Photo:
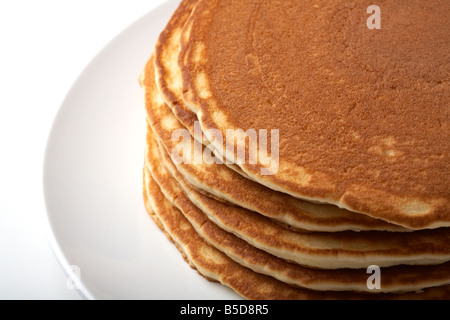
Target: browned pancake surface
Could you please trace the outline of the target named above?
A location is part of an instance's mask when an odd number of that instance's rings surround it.
[[[312,0],[255,1],[201,0],[187,24],[183,36],[180,60],[184,78],[185,101],[196,112],[204,129],[220,129],[225,134],[225,129],[280,129],[280,170],[275,176],[260,176],[261,165],[242,165],[242,169],[253,178],[270,187],[303,198],[328,202],[411,228],[450,226],[449,184],[450,160],[449,108],[450,102],[450,2],[446,0],[416,1],[380,1],[376,4],[382,9],[382,30],[369,30],[366,25],[368,4],[363,2],[338,0],[317,2]]]

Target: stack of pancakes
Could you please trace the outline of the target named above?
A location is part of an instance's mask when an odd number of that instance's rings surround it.
[[[249,299],[442,299],[450,298],[450,157],[449,109],[450,103],[450,4],[448,0],[414,1],[378,1],[382,12],[382,30],[367,28],[367,9],[362,1],[266,0],[239,1],[229,0],[183,0],[162,34],[140,80],[144,89],[148,124],[144,192],[147,211],[181,252],[188,263],[206,278],[230,287],[243,297]],[[251,146],[250,140],[237,136],[230,140],[222,139],[229,132],[266,132],[265,146],[261,135],[256,149]]]

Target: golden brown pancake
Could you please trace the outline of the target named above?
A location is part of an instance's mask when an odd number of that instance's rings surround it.
[[[353,270],[348,269],[334,270],[320,270],[305,268],[297,264],[287,262],[254,247],[235,236],[225,231],[209,220],[203,212],[192,203],[186,202],[182,212],[200,236],[208,243],[229,256],[233,260],[255,272],[267,275],[289,284],[305,288],[322,291],[354,291],[374,293],[387,292],[403,292],[416,291],[426,288],[450,284],[450,263],[434,266],[418,267],[404,266],[388,268],[384,268],[382,272],[383,285],[381,290],[375,291],[369,289],[367,285],[367,269]],[[175,198],[184,192],[175,184],[168,183],[167,175],[161,165],[171,161],[169,157],[164,157],[165,150],[161,148],[161,153],[157,153],[157,144],[152,130],[148,127],[147,148],[147,169],[151,171],[155,180],[163,189],[169,201],[175,205],[180,201]],[[176,170],[172,163],[165,166],[169,171]]]
[[[198,191],[207,193],[215,197],[259,213],[297,229],[331,232],[351,230],[361,231],[366,230],[401,231],[408,231],[407,229],[330,205],[324,205],[311,203],[294,198],[286,194],[274,191],[256,182],[245,178],[241,175],[223,164],[201,162],[196,164],[191,160],[195,157],[190,154],[184,156],[192,162],[177,163],[177,168],[183,175]],[[174,67],[175,62],[168,60],[173,57],[168,52],[155,57],[157,70],[167,70],[156,77],[159,83],[159,87],[164,87],[160,92],[155,85],[154,66],[149,62],[145,71],[144,85],[149,96],[153,101],[147,105],[147,115],[157,137],[162,141],[168,152],[172,155],[179,142],[171,137],[175,131],[185,129],[187,124],[191,133],[195,131],[193,123],[195,116],[182,102],[173,97],[181,95],[171,79],[177,73]],[[166,104],[167,100],[172,98],[173,114]],[[191,137],[188,142],[193,146],[199,140]],[[206,146],[200,146],[202,154],[205,150]],[[160,39],[159,46],[167,43]],[[170,73],[171,77],[163,76]],[[168,44],[169,49],[174,47]],[[179,115],[175,118],[174,113]],[[165,95],[165,99],[161,98]]]
[[[449,113],[450,97],[450,65],[448,61],[450,50],[450,2],[446,0],[414,1],[392,1],[382,0],[377,3],[382,12],[382,30],[368,30],[367,25],[367,3],[343,0],[317,1],[274,0],[256,1],[200,0],[183,29],[179,61],[183,77],[184,102],[196,113],[205,134],[211,130],[219,130],[225,137],[227,129],[280,130],[279,170],[273,170],[273,175],[262,175],[260,170],[268,168],[260,163],[252,165],[247,162],[239,166],[251,178],[268,187],[301,199],[329,203],[412,229],[450,227],[450,147]],[[207,136],[218,151],[227,147]],[[226,157],[234,163],[238,155],[234,152]]]

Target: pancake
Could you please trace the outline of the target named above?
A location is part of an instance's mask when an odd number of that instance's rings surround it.
[[[367,287],[367,270],[351,270],[347,269],[339,270],[318,270],[305,268],[297,264],[287,262],[254,247],[235,236],[223,230],[209,220],[203,212],[192,203],[186,202],[183,214],[202,238],[209,244],[225,254],[238,263],[256,272],[270,276],[289,284],[305,288],[321,291],[354,291],[374,293],[375,292]],[[385,292],[401,292],[416,291],[426,288],[450,284],[450,263],[437,266],[415,267],[403,266],[383,269],[383,287],[376,293]],[[181,193],[176,186],[172,187],[176,190],[168,191],[171,185],[167,183],[167,177],[161,168],[161,164],[166,162],[157,157],[156,144],[152,131],[148,127],[147,150],[147,170],[151,171],[156,182],[163,187],[169,201],[175,205],[180,201],[173,198]]]
[[[192,202],[205,213],[209,219],[225,230],[244,240],[253,246],[278,257],[302,265],[317,268],[328,269],[351,268],[366,268],[371,265],[386,267],[402,264],[413,265],[441,264],[450,260],[450,229],[419,231],[412,233],[372,232],[309,233],[305,234],[288,230],[275,223],[271,220],[263,216],[239,207],[227,205],[205,196],[192,189],[175,169],[171,173],[175,175],[177,180],[161,165],[163,161],[155,148],[150,148],[148,152],[148,158],[158,160],[150,163],[152,174],[159,183],[163,191],[176,205],[184,213],[192,207]]]
[[[324,205],[311,203],[297,199],[283,193],[277,192],[249,179],[245,178],[225,165],[214,162],[210,164],[204,161],[193,163],[195,148],[191,148],[192,154],[183,154],[187,161],[178,162],[177,167],[180,172],[197,190],[242,207],[259,213],[296,229],[315,231],[331,232],[353,230],[410,231],[404,228],[362,215],[347,211],[331,205]],[[167,150],[172,156],[180,142],[172,136],[175,131],[186,129],[185,125],[191,124],[190,132],[195,131],[191,116],[183,117],[192,111],[178,113],[178,117],[173,116],[177,111],[186,109],[182,102],[174,102],[173,114],[166,104],[168,98],[178,95],[176,88],[170,85],[170,78],[165,82],[158,76],[158,83],[166,88],[160,92],[166,92],[170,90],[170,94],[166,93],[166,99],[161,99],[162,95],[155,85],[154,66],[150,61],[146,68],[143,84],[147,93],[149,102],[146,108],[149,121],[158,138],[162,141]],[[159,65],[160,70],[164,67],[176,65],[168,61],[167,53],[156,60],[155,65]],[[187,142],[192,147],[199,140],[187,135]],[[204,153],[206,146],[197,146]],[[175,69],[165,73],[176,74]],[[177,119],[184,118],[183,124]]]
[[[251,164],[237,154],[238,147],[223,153],[228,161],[235,163],[252,179],[270,188],[304,200],[331,204],[412,229],[430,229],[450,226],[450,177],[450,115],[450,65],[447,60],[450,53],[450,2],[446,0],[416,1],[381,1],[376,4],[382,8],[382,30],[367,30],[366,4],[337,0],[322,2],[312,1],[277,0],[257,1],[200,0],[183,29],[179,62],[182,71],[184,102],[197,116],[204,134],[217,150],[227,150],[226,142],[213,139],[212,130],[219,131],[225,138],[227,129],[279,130],[279,167],[270,168],[259,159],[257,164]],[[278,147],[269,134],[269,149]],[[249,143],[244,143],[241,147],[250,155]],[[259,149],[251,154],[256,159],[263,150]]]
[[[193,228],[182,215],[164,196],[156,183],[146,171],[144,197],[147,209],[152,217],[162,229],[170,240],[174,242],[186,261],[203,276],[210,281],[217,281],[229,287],[244,298],[252,300],[358,300],[370,299],[391,300],[443,300],[449,297],[450,291],[450,286],[443,286],[424,290],[419,293],[389,294],[371,295],[359,293],[341,292],[318,292],[290,286],[273,278],[256,273],[234,262],[225,255],[207,244],[198,236]]]

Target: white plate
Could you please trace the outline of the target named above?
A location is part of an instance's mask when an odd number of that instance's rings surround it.
[[[128,28],[107,46],[86,68],[68,94],[55,121],[47,148],[44,173],[44,188],[53,248],[65,271],[72,276],[73,283],[84,297],[90,299],[152,299],[156,300],[203,299],[240,299],[231,290],[221,285],[209,282],[200,276],[186,264],[177,250],[154,224],[145,211],[142,194],[142,179],[146,122],[142,93],[137,78],[151,54],[158,36],[177,7],[179,0],[171,0],[152,11]]]

